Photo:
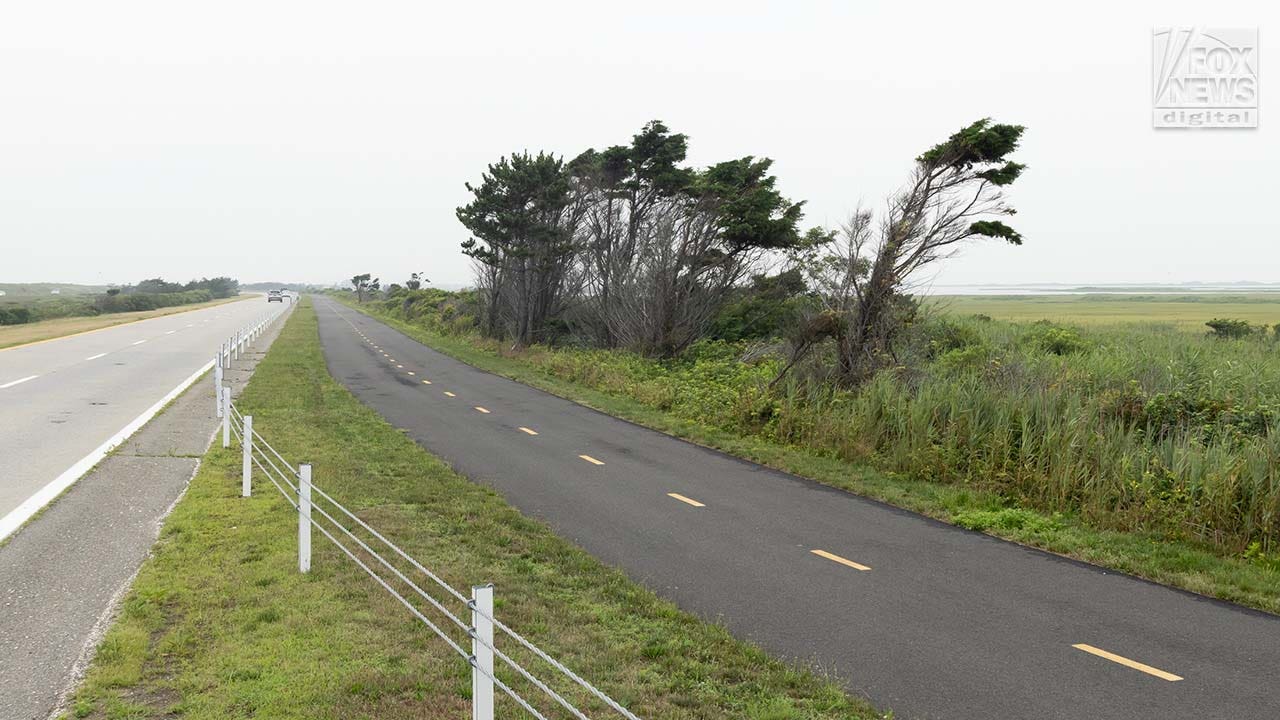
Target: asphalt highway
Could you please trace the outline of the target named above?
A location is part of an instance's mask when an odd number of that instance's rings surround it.
[[[663,435],[461,363],[418,343],[386,325],[325,298],[314,299],[329,372],[368,405],[473,480],[492,486],[527,515],[547,521],[557,532],[681,606],[780,656],[829,671],[856,693],[904,718],[1274,719],[1280,716],[1280,619],[957,528]]]
[[[0,351],[0,539],[24,518],[12,515],[21,508],[24,517],[31,508],[23,504],[125,428],[212,359],[220,343],[261,315],[280,312],[286,303],[267,303],[262,296],[250,296],[244,300],[145,320]]]

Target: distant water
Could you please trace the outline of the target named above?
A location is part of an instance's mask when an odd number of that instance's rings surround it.
[[[1050,284],[1016,284],[1012,285],[990,284],[947,285],[938,284],[917,288],[917,293],[927,295],[1043,295],[1066,294],[1128,294],[1139,295],[1166,294],[1173,295],[1241,293],[1280,293],[1280,283],[1192,283],[1180,285],[1160,284],[1143,285],[1139,284],[1113,284],[1077,285],[1048,283]]]

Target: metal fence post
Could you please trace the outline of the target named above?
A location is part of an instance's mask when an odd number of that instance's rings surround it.
[[[245,415],[243,420],[242,433],[242,497],[250,497],[251,493],[252,448],[253,444],[252,415]]]
[[[221,365],[221,358],[217,356],[214,368],[215,396],[215,403],[216,417],[220,418],[223,416],[222,393],[223,375]]]
[[[311,565],[311,464],[301,464],[299,468],[300,472],[298,507],[299,513],[298,537],[299,543],[299,569],[301,573],[309,572]]]
[[[230,448],[230,438],[231,394],[229,385],[223,385],[223,415],[222,419],[223,423],[223,431],[222,448]]]
[[[494,687],[492,679],[494,672],[494,656],[493,652],[494,628],[492,620],[494,591],[492,584],[472,587],[472,716],[473,720],[494,720]]]

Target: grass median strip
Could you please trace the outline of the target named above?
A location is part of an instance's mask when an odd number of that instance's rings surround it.
[[[328,376],[318,341],[314,312],[303,302],[237,402],[241,412],[254,415],[254,427],[291,461],[312,463],[314,482],[458,588],[491,581],[496,585],[498,616],[644,718],[740,718],[782,720],[877,717],[874,710],[827,679],[775,660],[722,629],[689,616],[509,507],[496,493],[465,480],[392,427]],[[317,535],[311,574],[296,572],[296,515],[274,488],[256,475],[253,498],[239,498],[240,449],[214,447],[173,512],[97,652],[69,716],[95,718],[378,718],[467,717],[470,685],[468,666],[333,546]],[[514,706],[499,704],[499,717],[522,717]],[[611,717],[589,701],[584,707],[590,717]]]

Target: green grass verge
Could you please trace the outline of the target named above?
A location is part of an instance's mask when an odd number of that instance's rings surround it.
[[[513,509],[496,494],[459,476],[360,403],[328,375],[319,344],[315,316],[308,300],[297,309],[237,403],[255,418],[255,427],[290,459],[311,461],[316,482],[459,589],[480,581],[495,583],[499,616],[644,718],[742,718],[778,720],[878,717],[872,707],[846,695],[834,681],[774,659],[722,629],[689,616]],[[214,447],[175,508],[96,655],[68,716],[84,718],[462,718],[469,714],[469,669],[459,657],[318,533],[312,573],[296,571],[296,515],[276,490],[259,479],[252,499],[239,498],[240,450]],[[513,705],[499,703],[499,717],[523,717]],[[610,717],[594,703],[592,717]]]
[[[557,376],[518,353],[499,353],[496,345],[467,336],[445,335],[391,316],[369,305],[359,305],[341,293],[333,298],[369,314],[425,344],[479,368],[499,374],[624,419],[765,465],[863,495],[955,524],[1190,591],[1280,614],[1280,571],[1225,554],[1208,543],[1170,540],[1158,534],[1097,529],[1072,514],[1042,514],[1028,509],[1008,507],[1008,501],[997,494],[968,485],[929,482],[894,473],[706,425],[617,394],[603,392]]]

